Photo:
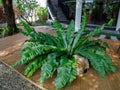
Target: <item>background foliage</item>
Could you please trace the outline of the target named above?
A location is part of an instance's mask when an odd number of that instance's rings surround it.
[[[40,5],[37,9],[37,16],[38,16],[40,20],[47,20],[48,14],[48,9],[44,7],[40,7]]]
[[[17,0],[17,7],[21,12],[21,18],[28,22],[29,24],[33,24],[31,23],[34,22],[34,18],[36,18],[36,8],[39,6],[37,1],[35,0]]]
[[[0,0],[0,5],[2,5],[2,0]]]

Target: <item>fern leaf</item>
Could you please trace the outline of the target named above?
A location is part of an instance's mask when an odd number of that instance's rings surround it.
[[[67,44],[66,36],[65,31],[63,27],[58,21],[54,21],[53,24],[56,28],[57,37],[60,38],[62,43],[63,43],[65,49],[66,48],[67,48],[68,45]]]
[[[65,86],[73,81],[76,77],[76,63],[75,59],[70,60],[65,57],[64,57],[62,58],[61,58],[60,62],[60,66],[57,70],[57,76],[55,80],[55,86],[57,89],[65,87]]]
[[[82,37],[78,42],[78,43],[75,48],[74,54],[80,53],[78,52],[81,51],[86,50],[90,47],[96,45],[101,45],[99,44],[104,45],[102,46],[106,48],[107,45],[102,44],[105,43],[100,40],[101,39],[91,41],[83,39],[87,37]],[[80,44],[79,45],[79,43],[80,43]],[[73,48],[73,50],[74,50],[74,49]]]
[[[98,27],[93,31],[92,31],[86,36],[80,37],[82,38],[76,37],[76,38],[73,44],[73,45],[71,53],[75,52],[75,50],[79,47],[81,47],[84,43],[88,41],[88,39],[96,34],[100,33],[104,28],[105,26],[105,24],[101,25],[103,26]],[[78,38],[79,38],[79,39],[78,40]]]
[[[58,47],[62,47],[63,45],[63,43],[61,43],[61,39],[60,38],[46,33],[46,34],[40,32],[38,33],[42,35],[41,39],[45,42],[46,45],[52,45]],[[40,37],[40,36],[39,35],[39,37]],[[41,40],[40,39],[40,41],[41,41]]]
[[[62,33],[64,32],[64,28],[63,27],[59,22],[55,20],[53,23],[54,27],[55,25],[57,36],[61,38],[62,38]]]
[[[87,20],[86,10],[83,8],[83,12],[82,19],[81,31],[85,31],[86,28]]]
[[[66,34],[67,38],[66,38],[68,45],[70,42],[71,38],[73,38],[75,28],[75,24],[73,20],[72,20],[68,26],[67,29],[67,33]]]
[[[25,31],[26,30],[28,34],[32,32],[35,32],[35,30],[28,25],[28,24],[23,21],[21,21],[21,23],[24,27]]]
[[[84,13],[82,17],[82,22],[81,27],[77,33],[76,37],[75,37],[74,41],[71,42],[71,48],[72,46],[71,51],[72,54],[73,50],[78,42],[80,38],[85,30],[86,22],[86,12],[84,10]],[[87,39],[87,38],[86,37],[86,39]],[[72,43],[73,43],[73,44],[72,45]]]
[[[26,67],[24,71],[24,75],[28,76],[26,77],[31,77],[36,70],[41,67],[44,62],[45,62],[46,58],[45,56],[39,56],[37,57],[31,61],[29,63]]]
[[[88,37],[89,38],[95,35],[95,34],[99,34],[104,28],[106,24],[103,24],[103,25],[96,27],[95,30],[92,31],[87,35]]]
[[[68,45],[67,47],[68,49],[68,53],[71,49],[71,45],[74,39],[74,35],[75,25],[74,21],[71,21],[70,25],[68,25],[67,30],[66,36],[66,40]]]
[[[115,71],[116,69],[114,63],[113,64],[111,57],[110,59],[110,55],[109,57],[105,52],[105,50],[102,46],[96,45],[97,46],[92,46],[83,51],[80,51],[80,54],[86,57],[90,60],[90,62],[94,69],[98,71],[101,77],[104,77],[105,75]]]
[[[57,48],[53,46],[47,45],[42,45],[38,43],[34,43],[34,46],[33,47],[29,47],[29,49],[27,49],[21,53],[22,55],[21,60],[20,60],[13,65],[13,67],[15,67],[19,64],[24,64],[29,61],[33,59],[39,55],[49,54],[48,53],[50,52],[57,51]],[[32,45],[33,45],[33,44],[32,43]]]
[[[74,47],[71,52],[73,54],[77,49],[82,47],[83,44],[87,41],[88,37],[84,36],[80,38]]]
[[[70,78],[68,83],[70,83],[75,79],[76,79],[77,72],[77,68],[76,61],[73,57],[71,60],[71,64],[72,70],[71,68]]]
[[[57,68],[59,63],[56,61],[56,53],[51,53],[53,54],[49,54],[47,60],[48,61],[44,63],[41,68],[41,73],[40,82],[43,83],[45,79],[50,78],[48,77],[52,77],[53,74]]]
[[[26,36],[30,35],[25,31],[21,30],[20,31],[19,29],[20,33],[21,33]]]

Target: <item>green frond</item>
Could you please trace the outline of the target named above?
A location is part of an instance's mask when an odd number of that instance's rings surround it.
[[[42,65],[46,60],[46,56],[39,56],[37,57],[29,62],[29,63],[26,67],[24,71],[24,75],[28,76],[26,77],[31,77],[36,70],[42,66]]]
[[[56,59],[57,56],[56,53],[51,53],[53,54],[49,54],[47,58],[47,61],[42,65],[41,69],[41,73],[40,82],[43,83],[45,79],[49,78],[50,76],[51,78],[53,74],[57,68],[59,64]]]
[[[24,43],[30,42],[34,42],[32,43],[36,42],[34,43],[39,42],[33,38],[29,38],[27,41],[26,39]]]
[[[86,41],[87,43],[87,38],[88,37],[84,36],[80,38],[72,50],[71,52],[73,55],[75,51],[79,49],[77,48],[82,48],[83,45]],[[84,45],[84,47],[85,47],[85,46]]]
[[[78,52],[86,50],[90,47],[96,45],[102,45],[106,48],[107,47],[103,45],[104,41],[103,43],[100,39],[91,41],[90,40],[84,40],[84,38],[86,39],[86,37],[83,37],[80,39],[81,40],[77,42],[82,44],[78,45],[77,44],[74,52],[74,54],[80,53]]]
[[[21,30],[19,30],[19,32],[26,36],[30,35],[28,33],[28,32]]]
[[[66,34],[66,38],[68,45],[70,42],[71,38],[73,38],[75,28],[75,24],[73,20],[72,20],[69,25],[68,24],[66,31],[67,29]]]
[[[78,42],[82,36],[83,32],[85,31],[86,23],[87,22],[86,19],[86,12],[84,11],[82,18],[82,22],[81,27],[78,31],[75,38],[74,39],[71,43],[70,46],[71,44],[71,52],[69,53],[72,53],[74,48],[76,47],[76,43],[78,46]],[[86,39],[87,39],[87,38],[86,37]],[[73,43],[73,44],[72,45],[72,43]]]
[[[55,80],[55,86],[57,89],[62,88],[71,83],[76,77],[76,72],[77,74],[76,69],[76,63],[75,59],[71,59],[71,60],[65,57],[61,57],[60,64],[60,65],[57,70],[57,76]]]
[[[28,25],[28,24],[23,21],[21,21],[21,23],[24,27],[24,28],[28,34],[29,34],[33,32],[35,32],[35,30]]]
[[[46,33],[46,34],[39,32],[39,37],[40,38],[39,41],[41,41],[44,42],[44,44],[46,44],[46,45],[52,45],[57,47],[63,47],[63,43],[61,42],[61,39],[58,37]],[[40,37],[41,37],[41,38]]]
[[[18,62],[16,62],[15,64],[13,64],[13,67],[16,67],[18,64],[24,64],[29,61],[33,59],[39,55],[40,56],[40,55],[48,54],[49,53],[54,51],[57,51],[57,48],[53,46],[50,46],[50,45],[42,45],[38,43],[34,43],[34,44],[32,44],[31,46],[29,45],[23,48],[24,51],[21,53],[22,57],[21,57],[21,60],[18,61]],[[32,45],[33,45],[33,46]],[[32,47],[31,47],[32,46]],[[27,48],[27,49],[26,48]],[[24,49],[25,49],[25,50]]]
[[[86,30],[87,19],[86,10],[84,8],[83,10],[82,20],[81,29],[79,30],[84,31]]]
[[[66,37],[65,30],[61,24],[57,21],[54,21],[53,24],[55,26],[57,35],[58,38],[62,40],[61,41],[63,44],[64,48],[67,48],[68,44],[67,46],[67,42]]]
[[[106,24],[103,24],[103,25],[96,27],[95,30],[92,31],[87,35],[88,37],[89,38],[95,35],[95,34],[99,34],[104,28]]]
[[[53,24],[56,29],[57,36],[60,38],[62,38],[62,33],[64,33],[64,29],[62,25],[57,21],[55,20],[53,23]]]
[[[26,23],[23,21],[21,22],[24,27],[25,31],[21,30],[20,32],[25,35],[28,36],[32,37],[28,40],[26,41],[33,42],[40,42],[40,44],[52,45],[55,46],[59,47],[63,45],[62,44],[60,40],[60,39],[55,36],[48,34],[45,33],[45,34],[41,32],[37,32]]]
[[[72,46],[71,53],[74,53],[77,48],[82,46],[84,43],[88,41],[88,39],[96,34],[100,33],[104,28],[106,24],[104,24],[101,26],[95,28],[95,30],[91,31],[88,35],[84,36],[82,36],[84,30],[85,32],[86,22],[86,15],[85,8],[83,11],[84,15],[82,17],[82,21],[81,28],[78,32],[75,38]]]
[[[75,34],[75,24],[73,20],[70,22],[70,26],[69,24],[67,28],[66,31],[67,29],[66,35],[66,39],[67,43],[68,47],[67,45],[68,51],[69,53],[71,49],[71,46],[75,37],[74,32]]]
[[[92,46],[88,48],[86,49],[88,50],[80,51],[80,55],[82,55],[89,59],[91,64],[92,65],[94,69],[98,71],[101,77],[104,77],[105,75],[115,71],[116,69],[114,63],[113,64],[111,57],[110,59],[110,55],[109,57],[105,52],[105,48],[102,48],[104,47],[97,45],[93,45],[95,46]]]

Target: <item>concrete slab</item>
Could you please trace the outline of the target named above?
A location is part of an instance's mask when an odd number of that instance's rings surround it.
[[[105,38],[107,36],[105,35],[100,35],[99,38]]]
[[[113,40],[118,40],[116,36],[111,36],[109,37]]]

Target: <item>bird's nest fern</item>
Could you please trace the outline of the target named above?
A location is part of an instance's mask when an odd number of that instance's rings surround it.
[[[99,72],[100,76],[104,77],[105,75],[115,71],[115,66],[112,61],[112,60],[109,55],[106,54],[105,50],[107,45],[106,43],[101,41],[102,40],[89,40],[89,38],[96,34],[97,34],[103,30],[105,25],[104,23],[102,26],[96,27],[96,29],[92,31],[88,34],[87,35],[83,35],[86,25],[86,16],[85,12],[84,15],[82,17],[82,25],[80,30],[75,34],[74,30],[75,28],[73,20],[67,28],[62,27],[62,25],[56,21],[52,23],[56,27],[56,31],[57,35],[55,36],[48,34],[43,33],[41,32],[37,32],[27,24],[26,23],[22,21],[22,24],[24,27],[26,29],[21,31],[24,35],[32,37],[25,42],[26,43],[27,41],[27,44],[24,45],[21,52],[21,59],[14,64],[13,67],[15,67],[20,64],[23,64],[28,63],[24,71],[24,74],[28,77],[32,76],[35,71],[40,68],[41,68],[40,82],[43,83],[45,79],[52,77],[52,74],[53,76],[54,72],[57,72],[57,75],[55,79],[55,86],[57,89],[62,88],[69,84],[76,78],[77,70],[77,60],[72,56],[75,55],[79,55],[84,57],[88,59],[91,64],[93,68]]]

